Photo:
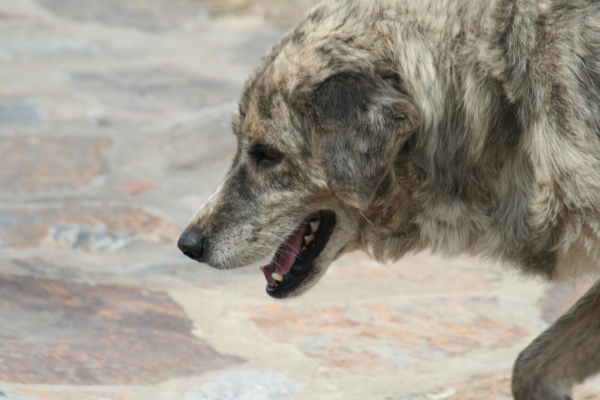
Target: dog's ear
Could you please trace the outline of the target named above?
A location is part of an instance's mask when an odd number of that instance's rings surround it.
[[[360,210],[366,209],[374,198],[377,189],[387,173],[393,170],[394,160],[402,145],[420,125],[420,115],[416,107],[403,92],[396,76],[392,73],[383,74],[359,71],[339,73],[316,85],[301,84],[292,90],[289,100],[291,106],[309,119],[312,132],[313,148],[326,170],[328,187],[337,198],[344,203]]]

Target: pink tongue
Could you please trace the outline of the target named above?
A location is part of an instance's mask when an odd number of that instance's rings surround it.
[[[275,272],[283,276],[289,272],[302,248],[303,241],[303,237],[308,227],[308,223],[304,223],[298,228],[276,252],[274,257],[270,264],[265,267],[263,271],[269,285],[274,285],[275,281],[272,277],[272,273]]]

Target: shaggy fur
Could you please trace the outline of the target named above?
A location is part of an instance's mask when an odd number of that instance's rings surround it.
[[[598,273],[600,253],[600,3],[590,0],[340,0],[321,3],[269,52],[246,85],[234,123],[239,149],[226,180],[193,219],[183,235],[203,244],[200,260],[218,268],[234,268],[257,261],[279,246],[309,214],[322,209],[334,210],[337,220],[335,231],[312,269],[311,276],[290,295],[297,295],[314,285],[332,261],[346,251],[359,248],[381,261],[395,260],[410,252],[428,249],[448,255],[467,253],[510,263],[525,272],[557,280]],[[513,392],[516,400],[569,400],[571,386],[600,370],[600,285],[596,285],[568,312],[535,341],[520,356],[514,369]],[[259,159],[264,146],[281,151],[281,159],[267,165]]]

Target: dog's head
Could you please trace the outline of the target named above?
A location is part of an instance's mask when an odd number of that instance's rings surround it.
[[[370,223],[362,216],[395,181],[397,154],[419,125],[419,112],[404,89],[400,77],[391,69],[382,67],[372,54],[360,53],[349,44],[338,44],[326,35],[311,37],[307,34],[315,20],[324,17],[316,12],[270,51],[253,77],[247,82],[233,125],[238,144],[237,153],[226,179],[193,218],[179,240],[179,247],[189,257],[220,269],[234,268],[254,263],[274,252],[272,262],[263,269],[267,282],[267,292],[276,299],[300,294],[315,284],[333,260],[346,251],[362,247],[362,225]],[[337,54],[323,50],[331,46]]]

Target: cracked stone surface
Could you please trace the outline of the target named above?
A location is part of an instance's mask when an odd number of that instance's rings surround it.
[[[498,265],[467,257],[447,259],[427,254],[412,255],[389,265],[379,265],[358,252],[337,260],[317,287],[297,300],[275,302],[264,293],[264,278],[256,267],[221,272],[185,259],[175,247],[180,231],[225,175],[236,146],[230,120],[245,79],[268,49],[315,0],[0,0],[0,400],[261,400],[280,399],[355,400],[510,399],[510,370],[517,355],[528,343],[573,304],[592,284],[552,285],[526,279]],[[600,399],[600,381],[592,380],[576,388],[574,400]]]

